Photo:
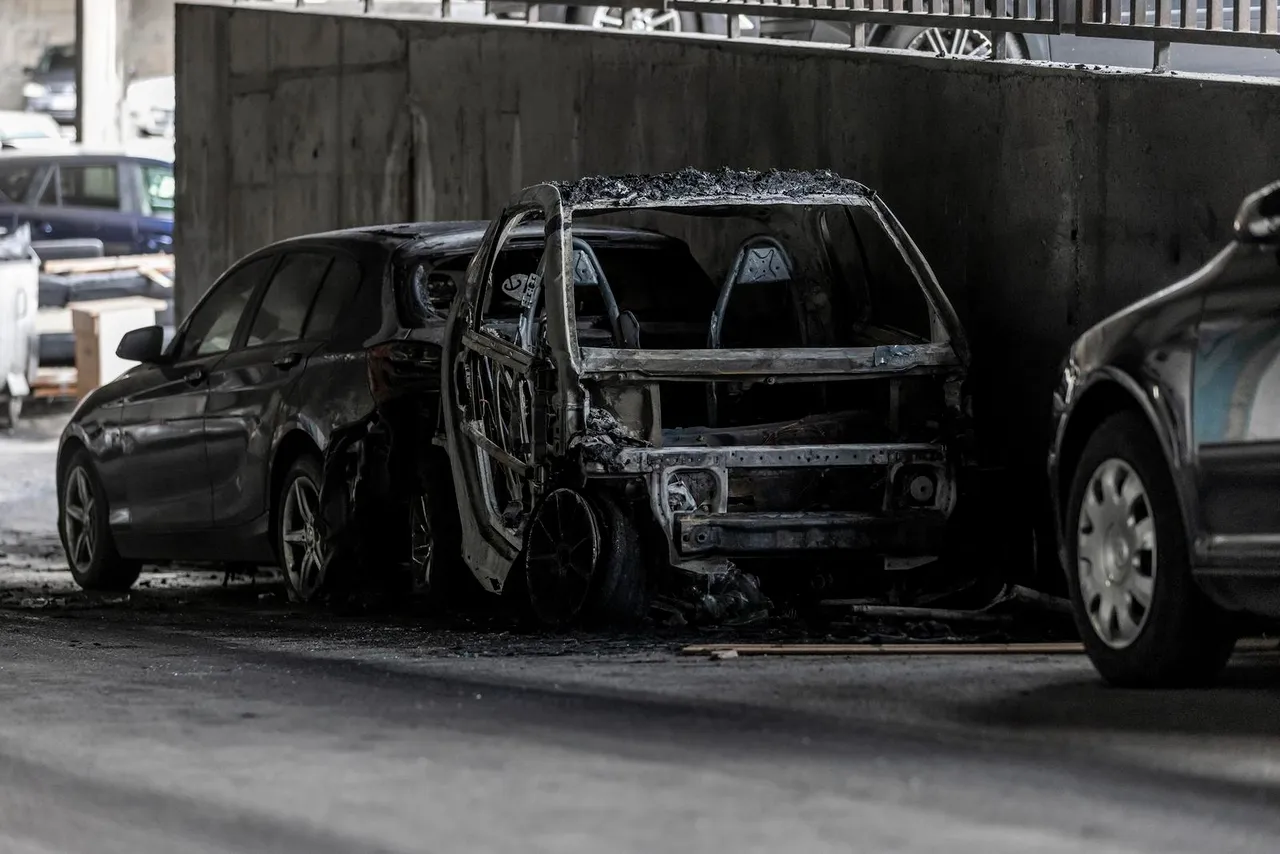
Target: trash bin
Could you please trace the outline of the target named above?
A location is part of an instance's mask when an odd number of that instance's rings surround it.
[[[30,247],[30,226],[25,224],[12,233],[0,237],[0,428],[12,429],[17,424],[24,401],[29,396],[38,366],[38,334],[36,326],[38,303],[39,260]]]

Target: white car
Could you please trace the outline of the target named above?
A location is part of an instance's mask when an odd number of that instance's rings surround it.
[[[136,128],[139,135],[171,138],[174,133],[175,105],[175,77],[171,75],[137,80],[127,87],[125,101],[126,109],[131,125]]]
[[[57,122],[48,114],[20,111],[0,111],[0,148],[9,149],[38,149],[67,146],[68,142]]]

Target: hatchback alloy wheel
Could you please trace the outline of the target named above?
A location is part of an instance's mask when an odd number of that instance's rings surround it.
[[[432,573],[435,550],[435,543],[431,525],[431,511],[427,495],[420,495],[413,500],[411,511],[411,530],[410,534],[411,556],[415,580],[421,586],[429,586],[433,583]]]
[[[67,556],[73,567],[81,573],[88,573],[93,564],[98,542],[96,502],[92,486],[84,469],[78,465],[69,474],[64,492],[63,521]]]
[[[281,559],[291,592],[302,602],[313,598],[322,584],[325,565],[322,539],[317,524],[317,512],[319,505],[319,490],[309,475],[299,473],[293,479],[286,492],[281,520]]]

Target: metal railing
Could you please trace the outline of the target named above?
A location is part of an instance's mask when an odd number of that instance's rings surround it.
[[[728,37],[740,37],[743,20],[792,18],[847,23],[851,47],[867,46],[871,26],[970,30],[990,33],[993,59],[1006,59],[1007,34],[1071,35],[1096,38],[1138,40],[1154,43],[1153,68],[1167,68],[1171,44],[1181,43],[1280,50],[1280,0],[622,0],[630,7],[726,16]],[[231,0],[245,6],[309,8],[315,10],[374,12],[386,7],[406,7],[405,0]],[[419,0],[430,17],[450,17],[457,6],[482,3],[486,8],[524,6],[529,21],[537,21],[538,2],[490,2],[486,0]],[[600,0],[547,0],[561,6],[598,6]]]

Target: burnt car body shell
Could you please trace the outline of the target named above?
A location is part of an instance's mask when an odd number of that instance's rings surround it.
[[[825,173],[701,173],[690,170],[672,175],[589,179],[571,184],[542,184],[519,193],[489,228],[468,269],[464,288],[450,317],[442,382],[445,431],[463,523],[463,556],[483,585],[499,592],[523,547],[519,515],[532,509],[517,502],[507,512],[493,504],[494,463],[527,482],[535,494],[564,462],[597,437],[621,438],[626,431],[591,402],[584,384],[635,386],[658,380],[715,382],[727,379],[814,381],[825,377],[949,375],[948,406],[962,409],[960,383],[969,359],[967,343],[955,313],[924,258],[888,208],[865,186]],[[634,210],[685,211],[709,208],[864,205],[871,210],[894,241],[928,299],[938,337],[928,344],[856,348],[694,351],[583,347],[579,344],[572,303],[574,215]],[[687,468],[713,469],[723,482],[731,468],[936,464],[945,451],[941,446],[904,443],[739,448],[720,453],[710,449],[645,447],[643,442],[602,459],[585,452],[579,478],[623,478],[646,483],[654,521],[665,529],[673,562],[692,567],[702,551],[788,552],[795,548],[858,547],[874,536],[878,520],[846,514],[726,514],[723,501],[707,516],[686,515],[678,519],[666,510],[663,478]],[[484,290],[497,250],[529,214],[545,222],[544,270],[546,359],[481,330]],[[475,414],[486,408],[473,386],[484,371],[503,373],[508,383],[548,383],[551,388],[531,394],[527,421],[545,421],[547,431],[539,437],[537,425],[510,448],[492,440]],[[911,519],[897,519],[900,540],[910,540]]]
[[[1172,473],[1183,520],[1194,579],[1207,595],[1226,608],[1280,617],[1280,431],[1280,388],[1276,384],[1276,355],[1280,350],[1280,269],[1274,248],[1235,241],[1185,279],[1113,315],[1085,332],[1071,347],[1061,372],[1053,404],[1053,444],[1047,460],[1061,564],[1069,573],[1064,536],[1073,529],[1065,517],[1074,464],[1090,433],[1105,417],[1125,409],[1142,412]]]

